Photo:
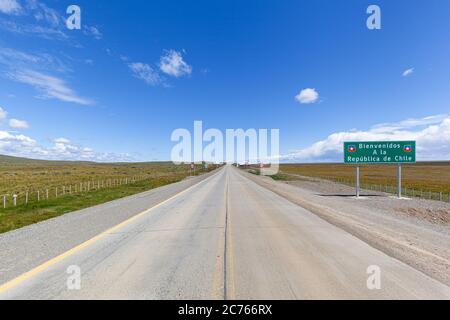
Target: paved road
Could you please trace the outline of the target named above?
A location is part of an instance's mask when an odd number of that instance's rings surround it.
[[[157,205],[100,234],[92,239],[45,263],[0,287],[0,298],[5,299],[234,299],[303,299],[334,298],[404,299],[450,298],[450,288],[397,260],[388,256],[342,230],[322,220],[313,214],[249,180],[233,167],[227,167],[210,177]],[[381,271],[381,290],[367,289],[367,267],[377,265]],[[81,271],[81,290],[68,290],[67,283],[69,275],[66,270],[71,266],[78,266]]]

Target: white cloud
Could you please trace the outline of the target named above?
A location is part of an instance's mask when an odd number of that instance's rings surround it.
[[[70,140],[69,140],[65,138],[58,138],[54,140],[54,143],[57,144],[66,144],[70,143]]]
[[[328,161],[333,162],[341,162],[343,158],[343,143],[346,141],[392,141],[413,140],[417,141],[417,155],[419,160],[450,160],[450,116],[446,115],[438,115],[417,119],[409,119],[395,123],[389,123],[379,124],[374,126],[368,130],[351,130],[333,133],[323,140],[317,142],[308,147],[304,148],[282,157],[282,160],[287,161],[313,162],[315,161],[324,162]]]
[[[319,93],[316,91],[317,90],[312,88],[302,89],[301,91],[295,98],[299,103],[304,104],[311,104],[317,102],[319,98]]]
[[[33,19],[28,19],[26,23],[24,23],[20,20],[16,19],[2,20],[0,22],[0,28],[10,32],[25,35],[36,35],[43,38],[48,39],[67,40],[69,37],[66,31],[65,21],[66,19],[60,12],[47,6],[43,2],[35,0],[26,0],[20,10],[20,14],[25,15]]]
[[[138,62],[136,63],[132,63],[128,64],[128,66],[133,73],[134,76],[139,79],[144,81],[149,85],[154,86],[160,84],[163,80],[160,76],[157,71],[156,71],[150,66],[147,64]]]
[[[20,156],[28,154],[42,155],[44,154],[43,150],[37,145],[36,141],[26,136],[22,135],[18,135],[12,134],[6,131],[0,131],[0,152],[3,154],[13,155]]]
[[[106,162],[113,162],[132,161],[135,159],[128,154],[105,153],[97,152],[90,148],[84,147],[71,142],[69,139],[63,138],[55,139],[52,144],[48,146],[44,146],[40,144],[33,138],[20,134],[16,134],[6,131],[0,131],[0,153],[13,156],[33,158],[37,159],[60,160],[72,160]]]
[[[94,101],[78,96],[75,91],[68,87],[64,80],[32,70],[19,70],[14,72],[10,72],[8,75],[12,80],[33,86],[37,90],[41,93],[41,98],[47,99],[52,98],[67,102],[75,103],[83,105],[90,105],[94,104]]]
[[[184,61],[181,53],[174,50],[166,50],[160,59],[160,70],[164,73],[177,78],[182,76],[191,74],[193,68]]]
[[[55,76],[49,75],[47,72],[64,74],[72,72],[71,67],[55,56],[45,53],[29,53],[10,48],[0,47],[0,66],[4,65],[6,70],[2,73],[8,79],[27,84],[32,86],[40,92],[40,98],[54,98],[63,101],[86,105],[94,104],[93,100],[81,97],[72,89],[68,85],[63,79]]]
[[[0,19],[0,28],[10,32],[22,35],[34,35],[45,39],[54,40],[67,40],[71,39],[71,34],[67,32],[65,11],[62,11],[51,8],[41,1],[35,0],[28,0],[24,1],[21,7],[17,0],[0,0],[0,12],[11,14],[20,14],[29,17],[26,21],[15,19]],[[101,39],[103,35],[97,27],[84,25],[83,33],[96,39]],[[76,46],[79,44],[71,43]]]
[[[64,32],[66,30],[61,27],[58,28],[50,26],[31,24],[21,24],[17,22],[13,21],[8,21],[0,20],[0,28],[1,28],[7,31],[21,35],[35,35],[42,38],[50,40],[66,40],[70,37]]]
[[[27,121],[15,119],[10,119],[9,122],[9,126],[14,129],[27,129],[29,126],[27,122]]]
[[[19,14],[22,9],[22,8],[19,3],[15,0],[0,0],[0,12],[7,14]]]
[[[81,146],[72,142],[66,138],[59,138],[54,140],[54,145],[50,148],[47,149],[50,158],[54,159],[69,160],[95,161],[104,162],[131,161],[132,157],[128,154],[100,153],[95,151],[91,148]]]
[[[85,35],[92,36],[94,39],[99,40],[103,38],[103,35],[97,27],[93,26],[85,26],[83,31]]]
[[[163,73],[177,78],[182,76],[191,74],[193,68],[187,64],[183,59],[181,53],[173,50],[165,50],[163,55],[160,58],[159,67],[160,71],[146,63],[138,62],[130,62],[129,58],[125,56],[120,56],[120,58],[130,69],[135,77],[146,82],[149,85],[154,86],[161,85],[165,87],[169,87],[164,76],[161,74]]]
[[[2,120],[6,119],[8,113],[4,109],[0,107],[0,120]]]
[[[10,48],[4,47],[0,47],[0,63],[8,67],[13,69],[28,68],[32,67],[33,68],[43,70],[52,70],[63,73],[68,72],[72,69],[59,59],[49,54],[45,53],[28,53],[18,50]]]
[[[410,68],[410,69],[405,70],[402,75],[403,77],[407,77],[413,74],[414,72],[414,68]]]
[[[64,18],[57,10],[50,8],[42,2],[40,2],[37,0],[28,0],[26,7],[27,9],[33,16],[37,21],[43,21],[51,26],[56,27],[64,25]]]

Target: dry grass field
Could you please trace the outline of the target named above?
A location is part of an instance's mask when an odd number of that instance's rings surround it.
[[[177,166],[171,163],[127,163],[107,164],[84,162],[47,161],[33,160],[3,156],[0,156],[0,195],[30,191],[43,190],[47,188],[52,189],[59,187],[73,185],[88,181],[92,181],[122,179],[138,176],[152,177],[153,178],[175,176],[185,176],[191,174],[189,165]]]
[[[450,162],[424,162],[420,163],[402,166],[403,178],[403,186],[409,189],[437,192],[441,192],[446,194],[450,194]],[[282,164],[280,168],[280,173],[290,174],[328,179],[337,181],[342,180],[355,181],[355,166],[340,164]],[[395,186],[397,183],[397,165],[361,165],[361,183],[372,185],[383,185]]]
[[[175,165],[169,162],[155,163],[120,163],[106,164],[83,162],[44,161],[19,158],[0,155],[0,233],[12,230],[73,211],[138,193],[182,180],[191,175],[196,175],[213,170],[217,166],[210,166],[207,170],[200,165],[196,166],[195,172],[191,172],[190,165]],[[15,207],[13,204],[12,195],[18,195]],[[4,209],[3,198],[4,194],[7,200]],[[49,199],[46,198],[46,190],[49,190]],[[86,190],[87,183],[90,183],[90,190]],[[80,185],[85,189],[80,193]],[[39,190],[40,202],[37,197]]]

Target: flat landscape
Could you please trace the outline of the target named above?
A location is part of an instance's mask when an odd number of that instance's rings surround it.
[[[416,164],[402,166],[403,176],[403,187],[419,191],[450,194],[450,162],[421,162]],[[355,180],[355,166],[340,164],[282,164],[280,168],[280,175],[275,178],[283,179],[296,178],[293,175],[326,179],[340,182],[353,184]],[[397,182],[397,167],[394,165],[361,165],[361,182],[363,185],[396,187]],[[283,174],[288,175],[283,178]]]
[[[197,165],[195,171],[191,171],[190,165],[175,165],[169,162],[149,163],[115,163],[107,164],[88,162],[45,161],[5,156],[0,156],[0,233],[16,229],[34,223],[58,216],[65,213],[103,203],[183,180],[191,175],[197,175],[212,170],[213,166],[207,169]],[[17,195],[15,207],[13,201],[13,195]]]
[[[395,213],[393,207],[420,206],[423,201],[448,208],[449,204],[434,201],[397,199],[383,196],[359,199],[326,195],[299,185],[247,173],[232,166],[225,166],[213,172],[99,206],[75,212],[1,235],[0,266],[0,299],[70,299],[140,299],[194,300],[217,299],[229,300],[310,299],[449,299],[450,236],[447,227]],[[68,269],[76,267],[80,273],[78,289],[68,285]],[[379,285],[372,287],[369,271],[374,268],[381,272]]]

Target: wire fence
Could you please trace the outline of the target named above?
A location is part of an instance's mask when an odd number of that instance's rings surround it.
[[[34,203],[38,203],[64,197],[70,195],[80,194],[97,191],[103,189],[114,188],[126,185],[134,184],[151,177],[146,175],[140,175],[138,176],[133,176],[122,178],[109,178],[98,180],[87,180],[76,183],[69,183],[61,186],[43,187],[37,188],[34,190],[24,190],[16,192],[10,192],[0,196],[0,208],[6,209],[11,207],[15,207]]]
[[[405,197],[416,198],[428,200],[432,200],[446,202],[450,202],[450,192],[437,192],[424,189],[417,189],[405,187],[402,187],[402,196]],[[398,194],[398,186],[394,185],[379,184],[361,183],[360,185],[361,189],[389,194]],[[320,177],[320,179],[326,180],[341,184],[347,185],[352,187],[356,187],[356,181],[354,180],[345,179],[333,177]]]
[[[432,191],[424,189],[417,189],[405,187],[402,187],[402,197],[417,198],[427,200],[432,200],[450,203],[450,192],[440,191],[441,192]],[[356,188],[356,179],[348,179],[336,177],[324,176],[304,176],[282,172],[279,172],[283,175],[294,177],[298,177],[324,180],[349,186]],[[398,185],[375,184],[365,183],[360,183],[360,189],[365,190],[384,193],[398,195]],[[260,173],[259,168],[252,166],[242,166],[242,169],[249,169],[249,172],[255,174],[259,175]]]

